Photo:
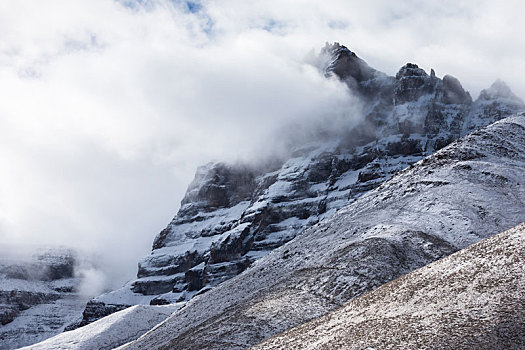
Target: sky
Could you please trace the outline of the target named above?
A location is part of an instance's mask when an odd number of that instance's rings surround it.
[[[474,98],[498,78],[504,80],[518,96],[525,98],[525,23],[520,17],[525,7],[520,1],[428,1],[270,0],[262,1],[240,0],[193,1],[159,0],[9,0],[0,2],[0,184],[0,243],[14,245],[66,245],[96,255],[102,274],[100,285],[113,288],[135,276],[138,259],[149,254],[154,236],[172,220],[197,166],[213,160],[252,160],[267,155],[272,145],[282,146],[274,135],[294,123],[309,123],[320,118],[352,121],[356,102],[344,85],[333,79],[326,79],[307,59],[327,42],[341,42],[375,68],[393,76],[408,61],[428,70],[434,68],[438,77],[447,74],[457,77]]]

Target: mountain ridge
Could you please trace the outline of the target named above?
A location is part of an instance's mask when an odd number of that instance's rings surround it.
[[[296,235],[377,186],[396,173],[471,131],[511,114],[525,109],[525,105],[501,82],[495,83],[474,102],[456,78],[447,75],[439,80],[432,69],[430,76],[416,65],[408,63],[393,78],[372,68],[346,47],[336,43],[325,45],[320,54],[329,58],[322,68],[327,76],[334,75],[343,81],[365,102],[364,117],[360,123],[345,134],[330,142],[313,140],[308,147],[298,147],[288,160],[270,169],[256,169],[243,165],[212,163],[198,169],[194,180],[189,186],[178,213],[172,221],[154,240],[152,254],[140,261],[137,278],[118,290],[95,298],[87,305],[82,325],[134,304],[165,304],[190,300],[193,296],[203,293],[240,273],[274,249],[293,239]]]

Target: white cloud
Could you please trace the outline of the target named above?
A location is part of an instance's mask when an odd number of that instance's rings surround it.
[[[0,183],[0,240],[13,243],[60,243],[100,251],[107,263],[115,266],[118,284],[134,275],[137,258],[147,253],[154,235],[163,228],[174,214],[197,165],[212,159],[254,158],[282,124],[345,115],[354,101],[340,83],[325,79],[302,60],[310,50],[333,40],[347,45],[376,68],[392,75],[407,61],[416,62],[426,69],[435,68],[438,75],[455,74],[474,95],[497,78],[503,78],[520,95],[525,97],[523,25],[518,17],[523,5],[517,1],[370,1],[250,1],[230,0],[193,2],[199,10],[193,13],[183,1],[141,1],[149,5],[123,6],[134,1],[113,1],[25,0],[0,3]]]

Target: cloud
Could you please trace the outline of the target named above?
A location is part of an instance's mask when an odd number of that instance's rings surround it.
[[[489,2],[447,1],[324,1],[241,1],[95,0],[82,2],[26,0],[0,3],[0,165],[0,240],[11,243],[62,244],[99,252],[105,264],[114,267],[106,280],[120,284],[134,275],[138,258],[148,252],[153,238],[172,218],[197,166],[210,160],[254,159],[274,144],[276,131],[286,125],[315,123],[319,118],[350,122],[358,112],[357,102],[339,82],[325,78],[304,60],[308,52],[323,46],[325,41],[338,41],[350,47],[374,67],[392,75],[407,61],[418,63],[427,70],[434,67],[438,75],[455,74],[474,95],[500,77],[520,95],[525,96],[523,27],[517,15],[523,6],[517,1]]]

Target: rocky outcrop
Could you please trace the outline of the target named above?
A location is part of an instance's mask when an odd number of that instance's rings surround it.
[[[139,261],[138,278],[121,289],[94,299],[86,308],[84,323],[106,315],[114,309],[141,303],[162,304],[187,300],[210,289],[240,273],[274,249],[293,239],[297,235],[384,182],[398,172],[471,131],[517,111],[525,110],[524,104],[499,82],[488,89],[474,102],[455,77],[447,76],[439,79],[432,70],[430,75],[413,63],[405,64],[393,78],[377,71],[344,46],[337,44],[324,46],[321,54],[329,58],[322,67],[327,77],[334,76],[344,81],[363,101],[363,115],[360,123],[346,131],[334,133],[330,139],[320,138],[296,145],[290,156],[275,167],[252,166],[237,164],[212,163],[200,168],[182,201],[180,210],[170,224],[155,238],[152,254]]]

